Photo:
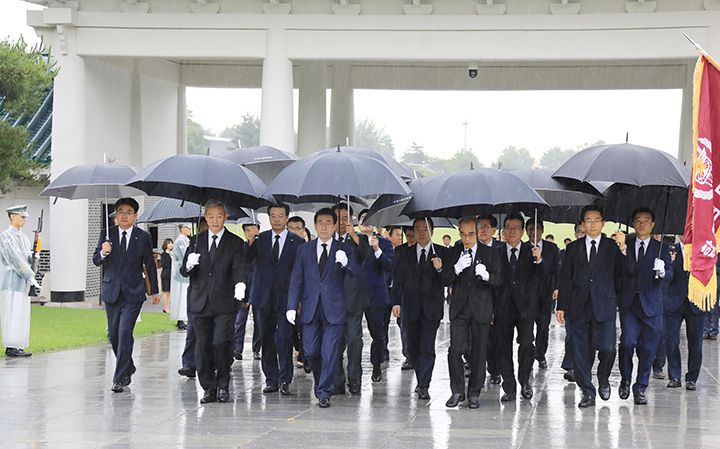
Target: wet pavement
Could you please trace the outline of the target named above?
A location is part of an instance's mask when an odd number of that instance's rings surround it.
[[[491,385],[482,392],[480,409],[470,411],[463,402],[458,409],[447,409],[444,405],[450,394],[446,354],[449,343],[448,324],[441,325],[437,340],[437,359],[430,391],[432,401],[416,400],[414,373],[400,370],[402,360],[397,326],[391,325],[391,361],[385,364],[382,383],[370,383],[369,338],[366,330],[363,389],[360,397],[333,397],[331,409],[319,409],[311,393],[313,377],[298,369],[292,387],[294,396],[262,395],[264,383],[259,361],[252,360],[249,340],[246,345],[245,360],[234,362],[231,387],[232,403],[200,405],[201,390],[196,381],[177,375],[185,334],[178,332],[137,339],[135,349],[137,372],[129,389],[118,395],[110,391],[114,359],[108,345],[36,355],[27,360],[3,359],[0,363],[0,448],[228,448],[443,448],[450,447],[595,448],[720,448],[720,362],[718,341],[704,341],[704,364],[696,391],[666,388],[667,381],[650,379],[647,406],[635,406],[631,400],[620,400],[617,394],[619,375],[616,364],[611,381],[613,391],[609,402],[598,400],[594,409],[578,409],[580,394],[576,386],[562,379],[563,327],[552,327],[547,371],[534,368],[532,383],[536,393],[533,399],[501,404],[499,386]],[[682,352],[685,364],[686,348],[682,335]],[[248,340],[252,328],[248,323]]]

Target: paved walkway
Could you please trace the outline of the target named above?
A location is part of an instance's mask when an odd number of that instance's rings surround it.
[[[138,371],[129,390],[119,395],[110,392],[113,357],[108,345],[37,355],[28,360],[0,359],[0,448],[162,448],[181,447],[204,448],[236,447],[249,448],[443,448],[450,447],[595,448],[720,448],[720,341],[705,341],[703,369],[695,392],[665,388],[666,381],[652,380],[648,392],[649,406],[636,406],[617,397],[619,378],[616,365],[611,382],[613,390],[611,399],[584,411],[575,407],[581,396],[576,386],[563,380],[560,365],[564,330],[556,325],[552,330],[548,370],[534,370],[535,398],[507,404],[499,403],[500,387],[492,385],[483,392],[479,410],[446,409],[444,404],[450,394],[446,356],[449,339],[448,324],[442,324],[437,339],[438,356],[430,392],[432,401],[418,401],[412,393],[415,385],[413,373],[400,371],[401,357],[396,325],[391,328],[391,361],[386,367],[382,384],[370,383],[369,346],[366,334],[364,383],[361,397],[334,397],[330,409],[319,409],[311,396],[312,376],[297,370],[293,396],[262,395],[263,378],[258,361],[253,361],[247,343],[245,360],[234,363],[231,390],[234,403],[199,406],[200,385],[177,375],[185,333],[177,332],[136,340],[135,357]]]

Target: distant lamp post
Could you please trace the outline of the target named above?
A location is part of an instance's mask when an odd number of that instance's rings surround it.
[[[467,151],[467,134],[469,123],[467,120],[462,123],[462,124],[464,127],[464,148],[463,146],[464,151]]]

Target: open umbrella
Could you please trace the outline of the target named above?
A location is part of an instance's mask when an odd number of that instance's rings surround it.
[[[201,213],[201,208],[198,204],[181,200],[168,198],[163,198],[146,210],[138,219],[138,223],[150,223],[154,224],[173,223],[180,223],[194,221]],[[231,206],[225,206],[228,210],[228,219],[232,221],[250,217],[253,213],[248,209]]]
[[[232,161],[248,168],[260,178],[265,184],[269,184],[282,170],[293,163],[298,159],[295,155],[270,146],[253,146],[255,147],[239,148],[219,157]]]
[[[412,170],[397,161],[393,158],[378,151],[362,147],[348,146],[338,146],[340,147],[319,151],[312,154],[308,157],[325,154],[331,152],[336,152],[338,148],[344,153],[355,154],[373,158],[385,163],[390,169],[394,173],[403,179],[412,179],[416,178]]]
[[[107,199],[143,195],[142,191],[126,185],[131,178],[136,175],[136,170],[129,166],[120,164],[105,163],[101,164],[86,164],[73,167],[63,172],[48,185],[39,195],[44,196],[72,199],[88,199],[105,198],[105,222],[106,238],[109,230],[107,207]]]

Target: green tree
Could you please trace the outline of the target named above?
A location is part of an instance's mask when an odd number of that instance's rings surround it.
[[[355,132],[355,143],[357,146],[375,150],[387,156],[391,157],[395,157],[395,150],[392,142],[392,138],[385,132],[384,128],[380,128],[374,121],[365,119],[356,125]]]
[[[9,118],[0,120],[0,191],[7,191],[18,183],[28,181],[43,182],[46,178],[38,172],[40,165],[29,159],[32,149],[28,147],[28,132],[23,126],[13,127],[12,120],[25,114],[34,112],[52,85],[56,71],[41,46],[28,47],[22,38],[14,42],[4,40],[0,42],[0,95],[3,99],[0,109]]]
[[[503,150],[497,161],[495,166],[499,166],[506,169],[529,169],[533,167],[534,159],[526,148],[517,148],[513,146],[509,146]]]
[[[430,162],[430,159],[423,149],[424,147],[420,145],[413,141],[409,148],[406,150],[401,159],[401,162],[411,164],[422,164]]]
[[[578,151],[571,149],[562,149],[558,147],[553,147],[542,154],[540,161],[540,165],[542,168],[553,169],[557,169],[564,163],[572,156]]]
[[[209,144],[204,137],[207,134],[200,124],[196,122],[192,119],[192,112],[187,109],[186,114],[187,144],[187,149],[189,154],[207,154]]]
[[[242,117],[241,123],[233,125],[232,127],[227,128],[221,133],[221,137],[230,138],[239,142],[241,148],[245,148],[259,145],[260,127],[260,119],[249,113],[245,113]]]
[[[437,159],[433,163],[445,173],[449,174],[470,169],[472,163],[473,168],[479,168],[483,166],[471,149],[461,149],[456,151],[452,157],[448,159]]]

